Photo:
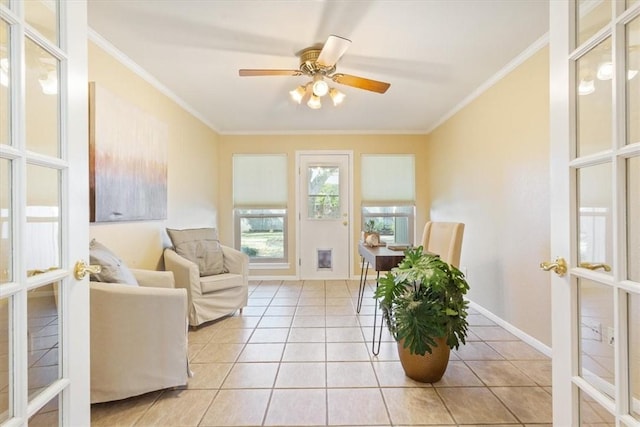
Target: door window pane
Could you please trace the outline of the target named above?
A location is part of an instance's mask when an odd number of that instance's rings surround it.
[[[640,282],[640,157],[635,157],[627,160],[627,234],[628,238],[627,249],[627,260],[628,278],[633,281]]]
[[[629,295],[628,310],[629,346],[629,357],[630,377],[629,381],[631,394],[630,395],[631,401],[630,403],[631,413],[636,419],[640,420],[640,408],[637,402],[640,402],[640,295],[636,294]]]
[[[627,27],[627,52],[626,56],[627,68],[626,77],[627,75],[627,130],[627,143],[630,144],[640,142],[640,17],[636,17]]]
[[[580,338],[580,376],[603,393],[613,398],[615,381],[614,375],[613,308],[613,290],[609,287],[590,280],[580,279],[578,291]]]
[[[612,148],[612,85],[613,67],[611,61],[611,40],[607,39],[577,61],[576,68],[576,80],[578,87],[576,92],[577,144],[577,156],[583,156]]]
[[[335,219],[340,218],[339,175],[339,168],[335,166],[313,166],[308,168],[308,217],[315,219]]]
[[[0,284],[8,282],[13,280],[12,239],[12,220],[11,197],[11,186],[12,182],[11,175],[11,162],[6,159],[0,159]]]
[[[11,115],[10,114],[10,65],[9,58],[10,54],[9,33],[9,27],[8,23],[0,19],[0,144],[10,145],[10,134],[11,129],[10,122]]]
[[[615,417],[610,413],[595,400],[582,391],[579,391],[580,426],[599,427],[615,427]]]
[[[59,411],[60,397],[59,395],[53,399],[45,405],[35,414],[29,419],[29,424],[27,424],[31,427],[54,427],[59,425]]]
[[[43,35],[54,44],[58,44],[58,13],[57,9],[59,1],[43,0],[30,0],[23,3],[25,10],[25,16],[27,23]]]
[[[577,46],[579,46],[607,25],[611,19],[612,4],[611,0],[600,1],[586,0],[580,0],[577,2],[576,33]]]
[[[58,298],[58,283],[43,286],[28,292],[27,306],[28,324],[28,353],[29,359],[28,378],[29,398],[33,398],[45,388],[60,378],[59,361],[59,345]]]
[[[28,164],[27,173],[27,209],[26,239],[25,244],[28,249],[26,261],[29,274],[39,270],[44,270],[60,266],[60,233],[59,190],[60,174],[58,170]]]
[[[612,206],[611,183],[611,164],[606,163],[599,165],[587,167],[578,170],[578,200],[579,218],[578,225],[579,263],[585,265],[601,264],[612,265],[612,216],[611,212]],[[606,272],[603,268],[598,271]]]
[[[41,154],[58,157],[60,153],[59,144],[59,129],[58,125],[59,111],[58,78],[59,62],[54,57],[32,41],[27,38],[26,43],[26,74],[25,78],[26,94],[25,106],[26,110],[26,141],[27,149]]]
[[[12,411],[10,406],[9,387],[10,360],[9,353],[10,325],[9,298],[0,299],[0,424],[12,417]]]

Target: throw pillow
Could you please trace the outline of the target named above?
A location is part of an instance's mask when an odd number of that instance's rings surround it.
[[[208,276],[229,272],[224,267],[224,261],[222,249],[215,228],[201,228],[197,229],[186,229],[182,230],[170,229],[166,229],[177,253],[187,259],[197,264],[199,268],[200,276]]]
[[[94,239],[90,241],[90,265],[101,265],[101,273],[91,274],[91,280],[102,282],[126,284],[135,286],[139,285],[135,277],[123,261],[119,258],[110,250],[105,246]]]

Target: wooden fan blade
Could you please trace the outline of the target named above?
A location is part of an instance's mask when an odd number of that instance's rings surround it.
[[[331,77],[333,81],[338,83],[357,88],[371,91],[384,94],[390,86],[390,83],[383,82],[364,78],[356,76],[343,74],[335,74]]]
[[[330,67],[336,64],[336,63],[346,51],[352,42],[345,38],[334,35],[330,35],[324,45],[316,61],[321,66],[326,67]]]
[[[276,75],[297,76],[303,74],[298,70],[271,69],[239,69],[239,76],[272,76]]]

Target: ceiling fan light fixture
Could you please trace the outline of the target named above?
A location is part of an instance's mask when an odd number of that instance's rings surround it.
[[[314,94],[312,94],[308,102],[307,101],[307,106],[312,109],[320,109],[321,107],[321,102],[320,97]]]
[[[43,93],[47,95],[56,95],[58,92],[58,87],[57,70],[50,70],[42,77],[39,80]]]
[[[313,93],[315,96],[320,97],[325,96],[329,91],[329,87],[326,81],[324,81],[323,76],[320,74],[316,74],[314,77],[313,86],[312,84]]]
[[[330,88],[329,93],[330,96],[333,102],[334,106],[341,104],[344,100],[346,96],[345,94],[334,88]]]
[[[599,65],[597,72],[597,78],[600,80],[611,80],[613,76],[614,70],[612,62],[605,62]]]
[[[582,80],[581,80],[578,87],[578,91],[579,95],[588,95],[594,92],[595,91],[595,87],[594,80],[588,80],[584,79]]]
[[[289,92],[289,93],[291,97],[296,103],[300,104],[306,93],[307,88],[303,85],[300,85],[295,89]]]

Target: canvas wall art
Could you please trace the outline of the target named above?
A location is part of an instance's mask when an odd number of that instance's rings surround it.
[[[167,218],[167,157],[168,127],[165,123],[134,105],[122,99],[91,81],[89,88],[89,133],[91,222],[139,221],[146,220],[161,220]]]

